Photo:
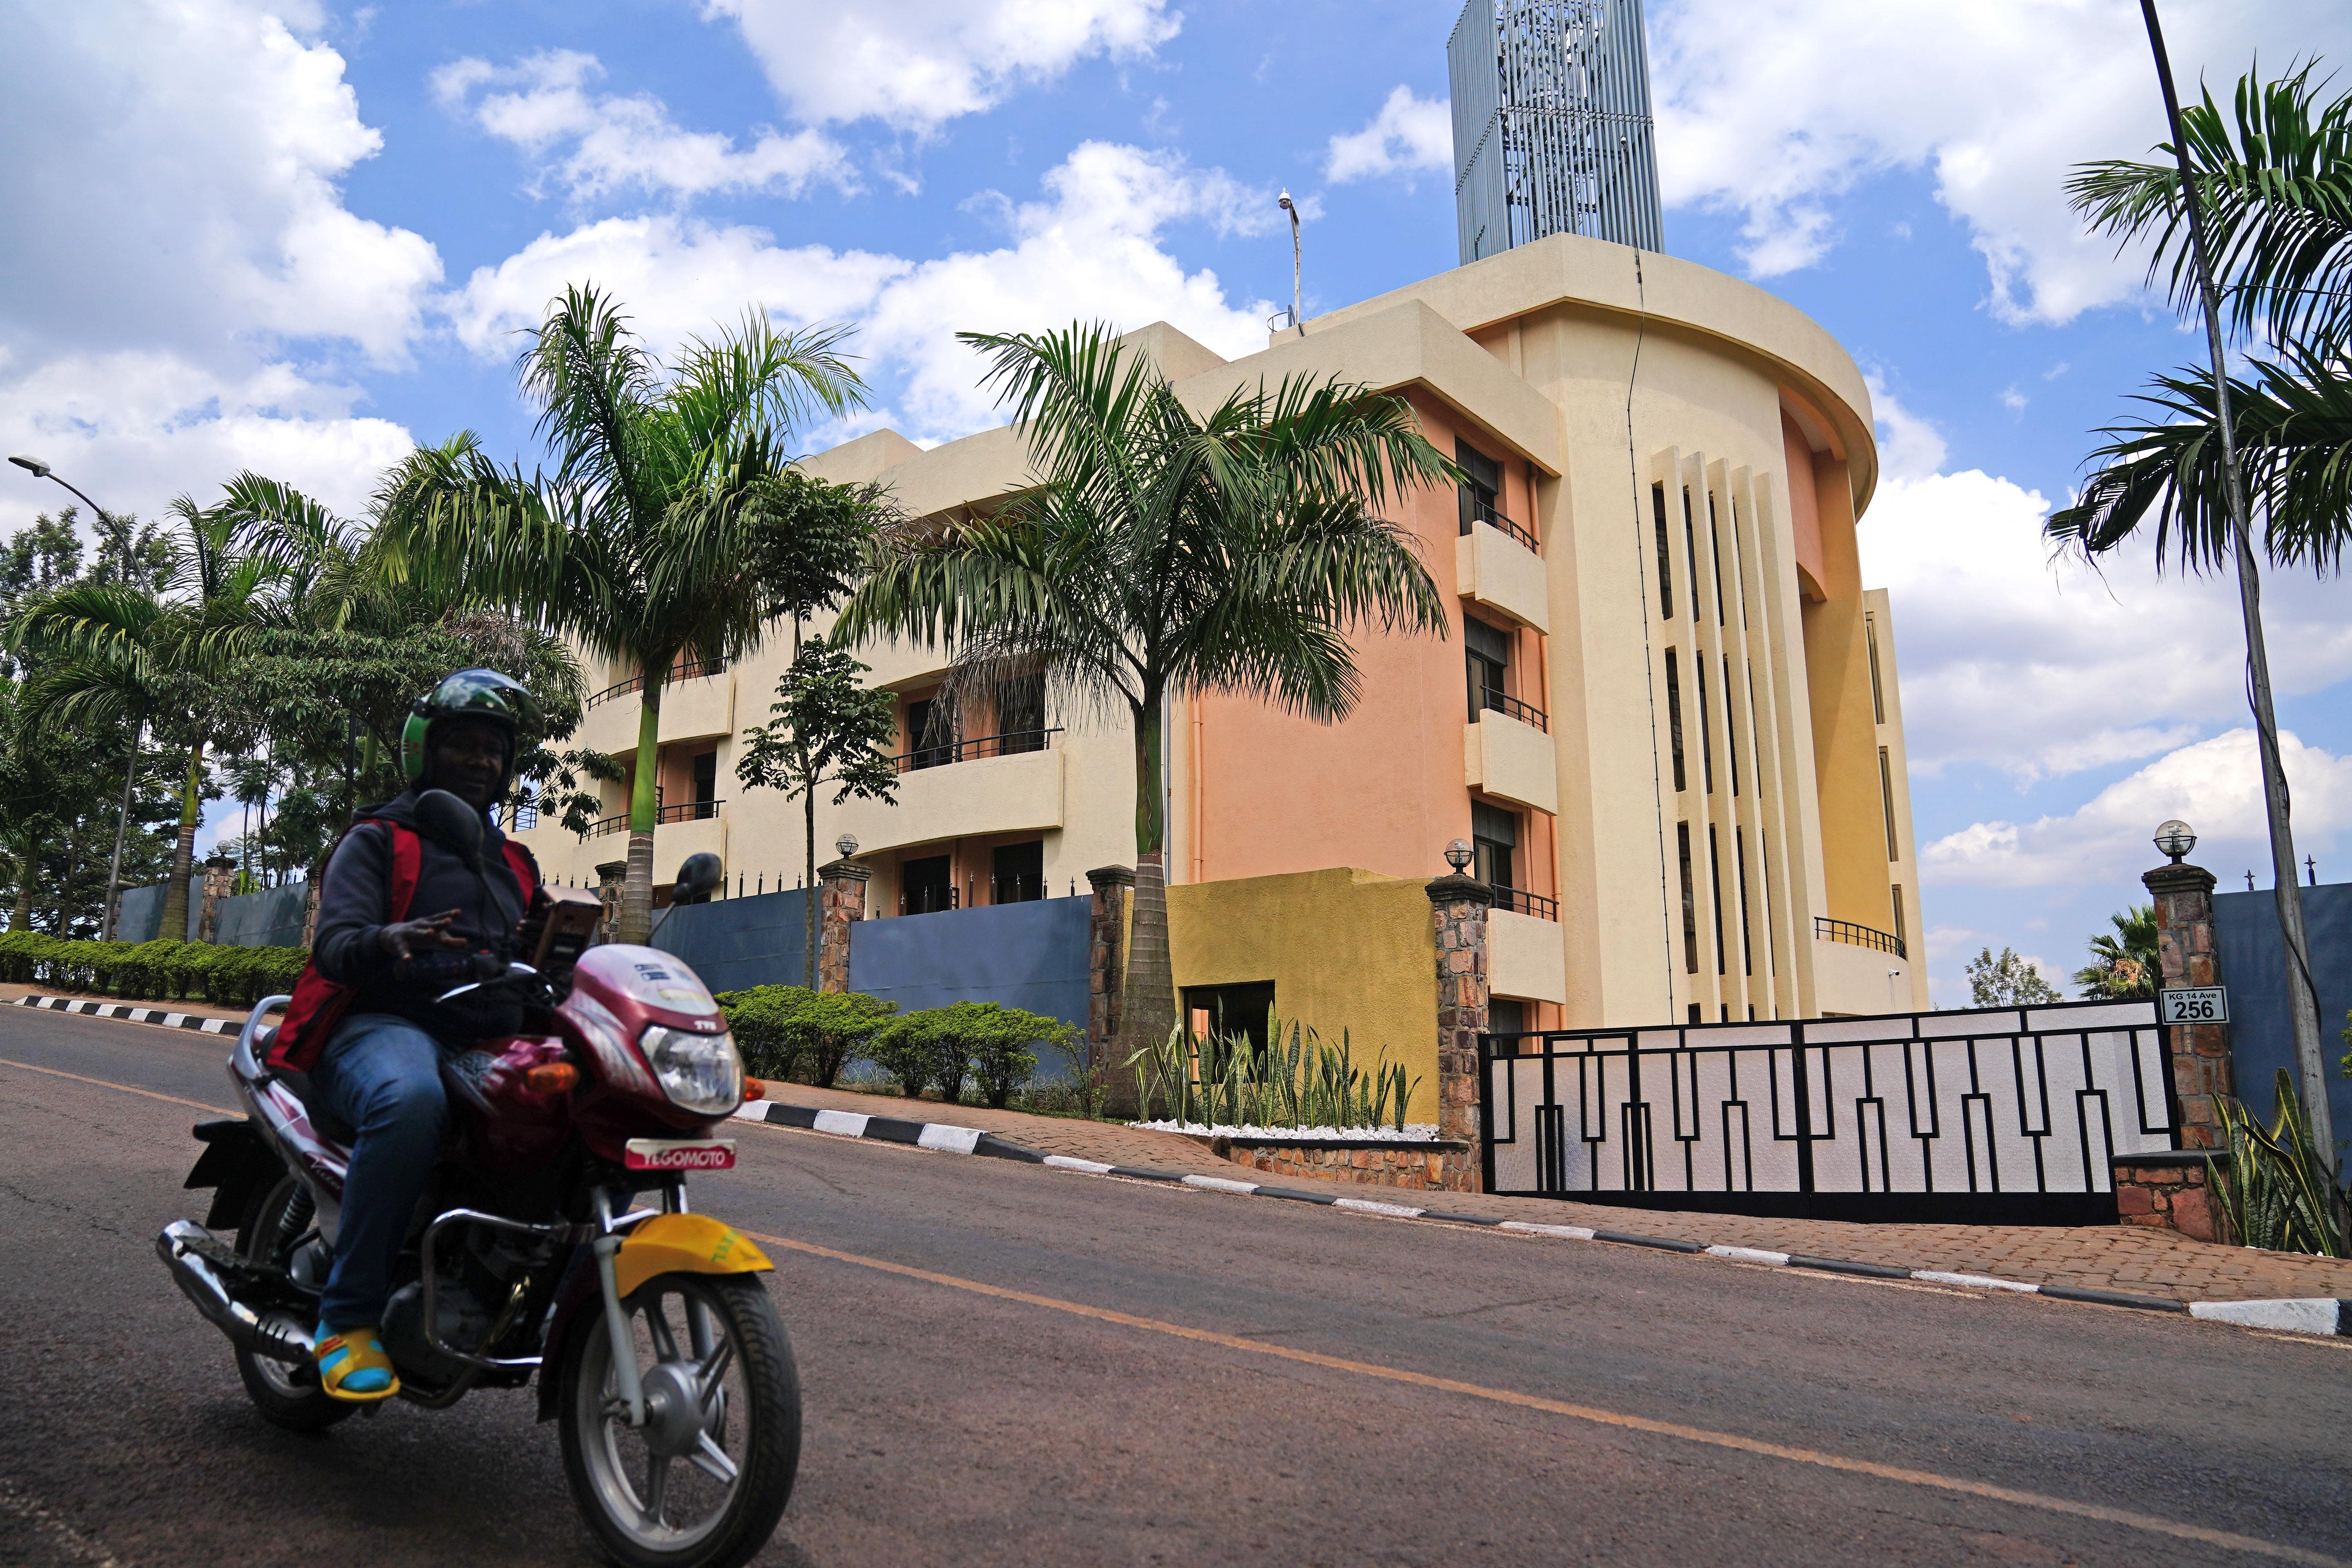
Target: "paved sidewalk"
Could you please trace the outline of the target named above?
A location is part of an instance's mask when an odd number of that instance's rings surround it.
[[[1657,1237],[2018,1280],[2189,1300],[2218,1301],[2305,1297],[2352,1298],[2352,1261],[2274,1253],[2196,1241],[2168,1230],[2123,1226],[2081,1227],[1864,1224],[1655,1211],[1544,1199],[1416,1192],[1397,1194],[1398,1201],[1464,1214],[1633,1232]],[[1243,1173],[1189,1138],[1112,1124],[781,1083],[772,1096],[779,1102],[981,1128],[1043,1152],[1118,1165],[1233,1177]]]

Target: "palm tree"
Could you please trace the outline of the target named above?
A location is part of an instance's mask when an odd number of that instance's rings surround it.
[[[374,547],[391,581],[416,580],[467,600],[502,608],[573,639],[594,656],[635,670],[639,687],[639,723],[628,825],[627,867],[615,936],[641,942],[649,930],[661,689],[678,657],[737,659],[758,644],[780,605],[741,547],[746,532],[791,527],[789,431],[814,413],[836,414],[862,402],[864,386],[840,353],[844,329],[781,332],[755,310],[737,329],[689,344],[673,375],[633,336],[613,300],[589,286],[570,288],[551,308],[517,364],[522,392],[540,410],[538,431],[552,450],[553,472],[499,467],[473,450],[426,462],[405,503],[386,516]]]
[[[2274,82],[2242,78],[2229,119],[2208,95],[2182,110],[2182,126],[2226,321],[2241,341],[2268,341],[2275,357],[2249,356],[2252,376],[2231,379],[2231,405],[2250,504],[2263,515],[2263,546],[2273,564],[2334,571],[2352,528],[2352,93],[2316,102],[2312,63]],[[2079,502],[2051,516],[2045,529],[2052,540],[2095,558],[2121,545],[2154,513],[2159,565],[2171,557],[2190,571],[2226,567],[2234,549],[2224,500],[2212,369],[2203,366],[2157,378],[2145,416],[2107,428]],[[2162,280],[2184,311],[2198,306],[2179,172],[2175,164],[2110,161],[2083,165],[2068,184],[2074,205],[2099,233],[2151,243],[2150,284]]]
[[[26,604],[8,631],[11,647],[33,656],[35,667],[19,700],[19,721],[70,723],[90,727],[147,724],[186,751],[180,822],[158,932],[168,938],[184,931],[194,841],[200,820],[207,750],[217,737],[247,721],[224,710],[220,679],[257,630],[272,622],[281,568],[265,556],[237,553],[232,521],[202,510],[184,495],[170,506],[188,537],[173,546],[173,570],[161,593],[134,582],[82,582],[59,588]]]
[[[2158,991],[2161,972],[2157,923],[2153,903],[2132,905],[2109,916],[2113,932],[2094,934],[2086,943],[2094,962],[2074,974],[2086,999],[2116,1000],[2153,999]]]
[[[1454,469],[1419,432],[1403,398],[1301,377],[1234,394],[1203,416],[1192,413],[1148,358],[1125,353],[1107,324],[1044,334],[961,334],[992,361],[987,378],[1026,431],[1034,475],[992,515],[950,530],[907,528],[887,532],[833,635],[845,645],[875,635],[950,650],[955,660],[950,701],[1004,679],[1042,675],[1057,707],[1127,712],[1134,742],[1137,875],[1119,1059],[1169,1034],[1175,1012],[1167,942],[1164,857],[1162,722],[1169,700],[1198,693],[1244,693],[1326,723],[1346,717],[1361,687],[1346,634],[1358,625],[1445,635],[1447,611],[1407,531],[1377,515],[1391,495],[1456,479]]]

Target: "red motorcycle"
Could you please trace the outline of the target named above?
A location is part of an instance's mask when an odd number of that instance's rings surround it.
[[[529,1003],[536,1033],[492,1041],[443,1061],[454,1126],[395,1275],[382,1336],[411,1404],[442,1409],[476,1389],[538,1387],[538,1419],[555,1422],[573,1501],[612,1558],[637,1568],[734,1568],[763,1546],[785,1510],[795,1477],[800,1440],[800,1392],[790,1339],[759,1274],[773,1266],[746,1236],[688,1207],[686,1173],[732,1166],[734,1143],[715,1134],[750,1091],[730,1031],[707,986],[677,958],[650,947],[590,944],[602,906],[587,893],[553,888],[517,944],[528,962],[486,960],[498,972],[443,994],[500,992]],[[263,1417],[289,1430],[318,1431],[364,1409],[327,1396],[314,1372],[311,1334],[331,1258],[352,1136],[312,1093],[306,1074],[268,1068],[268,1016],[289,999],[272,995],[255,1007],[236,1042],[228,1074],[248,1116],[195,1127],[205,1147],[185,1185],[214,1192],[205,1226],[175,1221],[156,1246],[182,1290],[233,1343],[240,1378]],[[680,874],[678,901],[707,894],[719,880],[715,857],[696,856]],[[480,820],[461,806],[442,820],[470,819],[478,855]]]

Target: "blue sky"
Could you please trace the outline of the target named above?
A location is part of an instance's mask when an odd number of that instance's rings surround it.
[[[1408,283],[1454,263],[1443,47],[1455,10],[1444,4],[1242,5],[1144,0],[872,0],[854,7],[747,0],[374,5],[13,2],[0,80],[12,265],[0,282],[0,443],[43,456],[112,507],[151,514],[250,465],[352,508],[406,444],[471,426],[499,449],[528,450],[529,424],[510,392],[511,334],[563,280],[593,275],[617,289],[664,345],[756,302],[788,321],[856,321],[877,410],[806,438],[812,447],[882,422],[929,441],[993,423],[954,330],[1165,318],[1228,354],[1249,351],[1288,293],[1288,246],[1272,196],[1286,184],[1305,204],[1308,312]],[[1864,525],[1865,575],[1894,592],[1936,994],[1958,1001],[1965,954],[2008,943],[2064,971],[2148,863],[2147,829],[2177,813],[2208,832],[2199,858],[2225,875],[2263,865],[2231,584],[2156,579],[2146,558],[2053,571],[2034,531],[2076,479],[2088,430],[2117,416],[2147,371],[2187,361],[2198,344],[2138,289],[2140,264],[2078,234],[2058,188],[2074,161],[2141,153],[2158,132],[2150,70],[2129,0],[1653,0],[1650,28],[1670,250],[1769,287],[1824,322],[1874,379],[1887,478]],[[2352,852],[2352,647],[2339,584],[2278,582],[2267,596],[2302,839],[2332,881]],[[2176,4],[2166,7],[2178,68],[2227,84],[2254,58],[2352,59],[2352,16],[2320,0]],[[53,496],[0,482],[0,529],[19,526]]]

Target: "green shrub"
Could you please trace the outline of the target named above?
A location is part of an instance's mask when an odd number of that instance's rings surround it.
[[[755,1076],[782,1081],[800,1077],[824,1087],[832,1087],[845,1064],[859,1054],[889,1022],[897,1005],[861,994],[815,992],[801,986],[770,984],[720,994],[716,998],[733,1032],[747,1069]]]
[[[1071,1049],[1078,1032],[1067,1022],[993,1003],[965,1001],[906,1016],[891,1024],[867,1053],[895,1077],[911,1098],[926,1085],[936,1085],[949,1103],[959,1101],[966,1077],[973,1079],[986,1104],[1003,1109],[1035,1071],[1039,1059],[1034,1046]]]
[[[251,947],[157,940],[142,943],[68,941],[28,931],[0,932],[0,978],[20,984],[118,995],[127,1000],[185,1001],[194,995],[218,1005],[250,1005],[266,994],[289,993],[308,960],[307,949],[285,947]]]

